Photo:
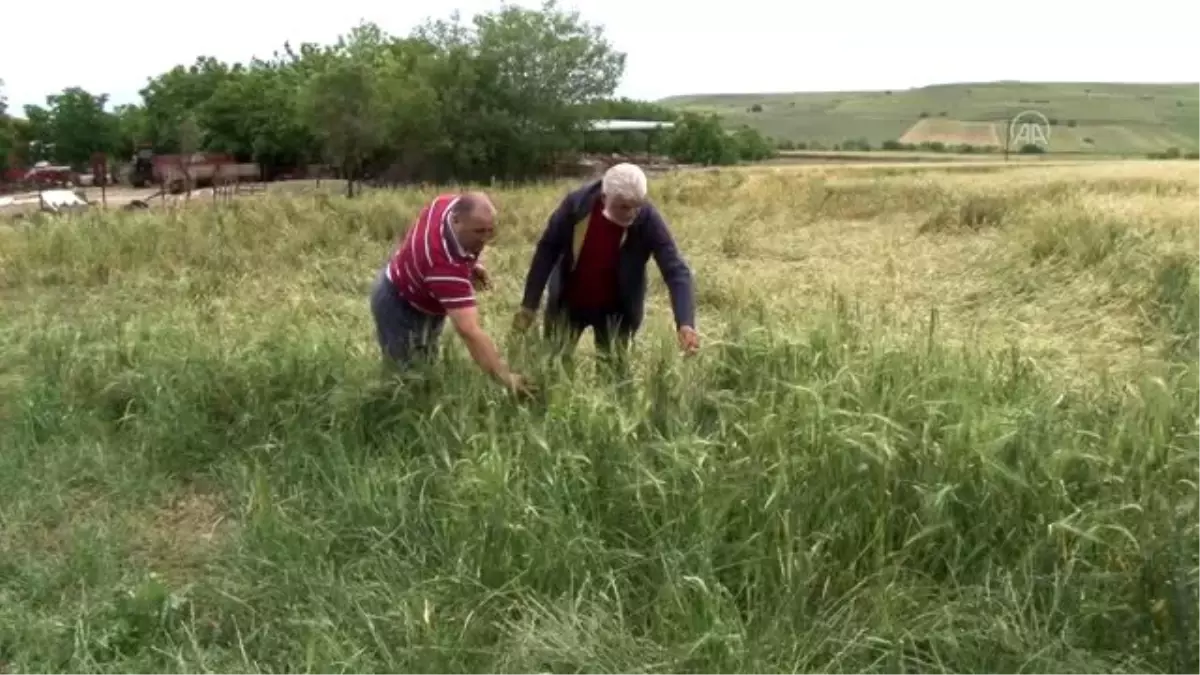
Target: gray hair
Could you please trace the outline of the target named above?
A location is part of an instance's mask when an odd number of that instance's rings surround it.
[[[605,173],[602,179],[602,191],[606,196],[623,198],[638,201],[645,199],[648,192],[647,178],[642,169],[636,165],[629,163],[619,163],[609,168]]]

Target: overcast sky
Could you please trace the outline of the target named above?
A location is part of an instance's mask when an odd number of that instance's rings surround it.
[[[960,0],[863,1],[741,0],[708,4],[690,0],[560,0],[560,6],[579,9],[584,19],[604,26],[610,42],[629,56],[619,95],[653,99],[684,93],[896,89],[948,82],[1001,80],[1062,81],[1192,82],[1200,79],[1194,32],[1200,14],[1194,1],[1145,0],[1104,6],[1093,0],[1045,0],[1034,3]],[[28,103],[43,103],[46,95],[75,84],[95,93],[108,93],[113,104],[135,102],[147,78],[205,53],[230,62],[269,55],[284,43],[330,42],[361,20],[374,21],[392,34],[403,34],[427,16],[446,17],[456,7],[465,16],[499,7],[499,0],[448,0],[444,3],[367,0],[310,3],[299,0],[202,0],[192,3],[108,3],[91,0],[63,0],[50,4],[10,0],[0,10],[0,78],[14,113]],[[513,3],[536,8],[542,3],[524,0]]]

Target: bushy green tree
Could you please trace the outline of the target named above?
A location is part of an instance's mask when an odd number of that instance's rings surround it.
[[[586,132],[588,121],[600,118],[675,121],[681,125],[658,146],[681,161],[715,164],[762,158],[774,152],[760,134],[744,129],[728,135],[716,117],[683,116],[654,103],[612,98],[625,68],[625,55],[608,43],[603,30],[551,1],[535,9],[507,5],[464,22],[455,12],[447,18],[427,21],[405,36],[392,36],[373,23],[360,23],[329,45],[285,43],[271,58],[231,64],[203,55],[149,79],[139,102],[105,111],[106,97],[75,88],[50,97],[47,107],[31,107],[26,111],[25,134],[58,161],[85,162],[93,151],[105,151],[127,161],[142,144],[162,153],[202,150],[231,154],[240,161],[260,163],[267,175],[320,160],[332,166],[345,178],[390,180],[523,180],[547,174],[563,160],[584,150],[586,140],[610,152],[642,152],[648,147],[645,134],[620,134],[604,140]],[[22,142],[0,122],[0,149]]]

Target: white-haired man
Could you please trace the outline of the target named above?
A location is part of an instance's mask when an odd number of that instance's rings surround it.
[[[601,178],[568,193],[550,217],[534,253],[526,279],[522,303],[513,325],[522,332],[532,324],[544,290],[549,283],[545,322],[546,338],[566,341],[564,347],[573,348],[584,330],[592,327],[597,348],[607,356],[615,345],[623,350],[638,331],[643,320],[647,283],[646,268],[649,257],[653,255],[669,291],[680,347],[689,354],[698,350],[699,340],[695,325],[692,273],[679,252],[663,217],[648,200],[647,178],[637,165],[622,163],[610,167]]]

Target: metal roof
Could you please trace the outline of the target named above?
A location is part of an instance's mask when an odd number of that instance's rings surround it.
[[[674,127],[674,123],[662,121],[644,120],[594,120],[590,122],[591,130],[596,131],[625,131],[638,130],[669,129]]]

